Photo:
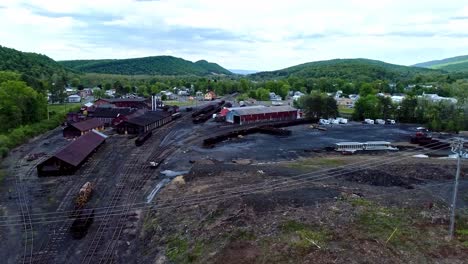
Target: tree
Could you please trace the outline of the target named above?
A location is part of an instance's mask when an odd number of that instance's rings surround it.
[[[46,113],[46,98],[42,94],[38,93],[32,88],[27,86],[27,84],[21,81],[5,81],[0,84],[0,132],[4,132],[8,130],[19,126],[36,122],[45,117]]]
[[[113,89],[112,88],[112,84],[107,82],[104,84],[104,89],[107,90]]]
[[[270,91],[264,88],[258,88],[256,91],[256,99],[258,100],[265,101],[269,100],[270,96]]]
[[[362,97],[366,97],[364,96],[375,94],[376,92],[371,84],[367,83],[363,83],[365,84],[362,84],[360,89],[359,90],[359,95]]]
[[[369,94],[369,95],[362,97],[362,96],[356,101],[355,106],[355,110],[353,114],[353,119],[358,120],[362,120],[366,118],[369,118],[374,119],[379,118],[379,105],[378,98],[374,95]]]
[[[335,99],[326,95],[326,94],[315,91],[308,95],[303,96],[297,101],[296,106],[302,109],[305,113],[306,118],[310,120],[316,120],[320,118],[336,117],[338,113],[337,105]]]

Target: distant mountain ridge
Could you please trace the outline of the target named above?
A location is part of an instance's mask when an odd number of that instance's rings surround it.
[[[318,78],[322,77],[333,78],[338,78],[352,81],[357,80],[370,81],[377,80],[387,80],[391,81],[395,80],[410,79],[417,75],[434,74],[443,74],[442,71],[417,67],[405,66],[392,64],[376,60],[357,58],[359,59],[336,59],[312,62],[302,64],[275,71],[261,72],[249,75],[252,79],[268,79],[294,77],[307,78]]]
[[[230,69],[228,70],[232,72],[233,73],[243,75],[253,74],[259,72],[261,72],[256,70],[251,70],[235,69]]]
[[[68,68],[78,71],[88,73],[118,74],[129,75],[203,75],[220,74],[231,75],[232,73],[219,65],[205,60],[194,62],[171,56],[152,56],[149,57],[126,59],[83,60],[75,60],[59,61],[60,64]]]
[[[421,63],[419,63],[412,66],[428,68],[437,69],[443,70],[451,72],[468,72],[468,55],[464,55],[462,56],[458,56],[439,60],[435,60]]]
[[[49,78],[55,73],[63,73],[68,72],[66,68],[52,59],[45,55],[34,53],[27,52],[23,52],[10,48],[0,46],[0,71],[13,71],[19,73],[24,74],[31,77],[39,79],[44,79]]]

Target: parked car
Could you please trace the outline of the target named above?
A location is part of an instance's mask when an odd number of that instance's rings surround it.
[[[383,125],[385,124],[385,120],[381,119],[377,119],[374,121],[378,124]]]
[[[339,121],[340,120],[331,118],[328,120],[330,124],[339,124]]]
[[[347,124],[348,123],[348,119],[344,118],[337,118],[337,119],[340,125],[341,124]]]
[[[396,124],[395,120],[391,119],[387,119],[386,122],[386,124]]]
[[[319,124],[324,125],[329,125],[330,123],[330,121],[326,119],[320,119],[319,122]]]

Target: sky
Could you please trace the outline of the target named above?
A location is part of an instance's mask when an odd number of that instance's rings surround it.
[[[468,54],[468,0],[446,0],[326,0],[239,0],[233,1],[211,0],[71,0],[67,1],[35,0],[1,0],[0,5],[0,45],[23,51],[42,53],[56,60],[85,59],[113,59],[165,55],[169,55],[195,61],[202,59],[217,63],[228,69],[267,70],[276,70],[306,62],[339,58],[371,58],[397,64],[409,65],[430,60]]]

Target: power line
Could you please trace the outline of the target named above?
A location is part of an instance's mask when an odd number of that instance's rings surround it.
[[[311,177],[327,175],[331,173],[335,173],[332,175],[341,175],[344,173],[336,174],[338,169],[348,169],[355,166],[361,166],[356,169],[345,172],[344,174],[365,169],[368,164],[372,164],[373,165],[367,168],[376,167],[387,164],[389,162],[384,160],[382,164],[378,164],[379,162],[373,164],[368,160],[357,162],[354,163],[338,166],[332,169],[324,169],[316,171],[299,174],[290,177],[286,179],[281,179],[269,181],[268,184],[272,185],[272,184],[276,183],[279,185],[285,184],[290,181],[294,181],[301,182],[306,181]],[[255,187],[259,185],[257,182],[253,184],[239,186],[206,193],[205,196],[209,195],[213,195],[216,193],[226,194],[225,192],[229,191],[244,192],[248,191],[253,189],[246,189],[244,188]],[[398,160],[403,158],[408,157],[414,153],[408,150],[399,152],[400,153],[406,152],[406,155],[402,155],[392,158]],[[89,208],[82,211],[85,212],[90,212],[93,210],[97,210],[106,209],[110,206],[104,206],[106,207],[101,207]],[[185,200],[189,200],[193,198],[200,198],[200,195],[187,195],[180,198]],[[59,212],[49,212],[47,213],[42,213],[30,214],[34,216],[49,215],[57,214]],[[142,204],[146,204],[143,202],[141,203],[130,204],[126,204],[119,206],[114,206],[113,208]],[[426,145],[426,147],[432,146],[430,148],[431,150],[433,146],[437,146],[438,142]],[[69,211],[63,211],[59,214],[68,213],[72,213],[76,210],[71,210]],[[6,216],[2,218],[22,217],[21,214],[16,216]],[[440,150],[435,148],[435,150],[427,152],[425,153],[430,153]],[[382,156],[370,160],[381,160]],[[308,175],[312,175],[308,177],[302,177]],[[214,185],[215,188],[218,185]]]
[[[177,203],[173,203],[172,201],[162,201],[163,203],[155,208],[162,209],[173,208],[185,205],[194,205],[212,201],[216,200],[225,199],[239,197],[248,194],[261,192],[269,189],[273,190],[281,188],[281,186],[290,182],[285,182],[279,183],[275,186],[262,186],[255,189],[248,190],[244,190],[223,194],[222,195],[208,196],[206,195],[201,197],[198,195],[196,199],[185,199]],[[351,171],[346,171],[342,173],[326,174],[320,174],[314,176],[323,176],[325,177],[320,177],[309,180],[304,179],[298,180],[293,184],[288,185],[287,187],[296,186],[303,183],[308,182],[313,182],[324,179],[329,178],[336,177],[341,175],[345,175],[349,173],[354,171],[358,171],[362,169],[367,169],[383,165],[393,163],[410,157],[406,157],[404,158],[393,158],[393,159],[378,165],[370,165],[366,167],[362,167]],[[66,215],[62,216],[57,214],[58,217],[52,216],[48,219],[38,219],[39,221],[34,222],[35,224],[44,223],[50,223],[60,221],[67,219]],[[95,216],[96,218],[103,217],[107,214],[108,215],[123,215],[126,213],[121,213],[124,209],[118,210],[113,210],[101,213],[96,213]],[[139,209],[150,208],[155,205],[144,205],[142,206],[132,207],[135,209]],[[10,222],[7,219],[1,226],[15,225],[14,222]],[[127,206],[133,206],[131,204]],[[91,208],[90,210],[95,210]]]
[[[455,178],[453,194],[452,202],[451,207],[450,219],[449,236],[449,241],[453,238],[455,226],[456,203],[457,198],[458,188],[460,173],[461,159],[466,153],[463,146],[464,144],[464,139],[460,138],[455,138],[452,143],[451,146],[451,151],[456,154],[457,158],[457,168]]]

